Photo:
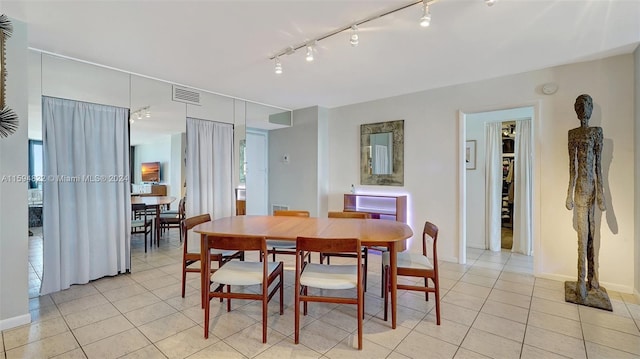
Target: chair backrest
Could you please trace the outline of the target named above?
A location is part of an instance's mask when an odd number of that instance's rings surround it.
[[[211,221],[210,215],[208,214],[203,214],[183,219],[181,222],[182,232],[184,244],[184,253],[188,252],[188,245],[189,231],[194,227],[199,224]]]
[[[185,219],[185,216],[186,200],[184,196],[180,201],[179,203],[178,210],[179,218],[181,219]]]
[[[426,221],[423,231],[423,255],[427,256],[427,241],[429,236],[433,242],[433,256],[434,268],[437,268],[437,250],[436,245],[438,234],[439,229],[436,225],[428,221]]]
[[[144,204],[132,204],[132,212],[131,210],[132,219],[136,219],[137,216],[140,215],[144,216],[145,221],[147,213],[146,210],[146,205]]]
[[[305,237],[297,237],[296,246],[297,251],[318,252],[343,253],[360,253],[361,249],[361,241],[357,238],[327,238]]]
[[[258,250],[265,254],[267,250],[266,245],[266,238],[261,236],[241,235],[228,235],[224,236],[216,235],[209,235],[207,238],[208,245],[210,249],[233,250],[245,251]]]
[[[369,213],[361,212],[347,212],[335,211],[332,211],[328,212],[328,218],[350,218],[363,219],[367,219],[371,218],[371,217]]]
[[[307,211],[299,210],[276,210],[273,215],[276,216],[286,216],[305,217],[309,217],[310,215],[311,214]]]

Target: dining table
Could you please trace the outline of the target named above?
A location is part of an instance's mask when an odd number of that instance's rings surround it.
[[[406,240],[414,235],[411,228],[405,223],[390,220],[370,219],[354,219],[278,216],[263,216],[247,215],[226,217],[203,223],[194,227],[194,232],[199,233],[201,237],[201,264],[205,261],[207,235],[249,235],[295,241],[298,236],[321,238],[360,238],[362,246],[380,246],[387,247],[390,253],[390,287],[392,328],[396,329],[397,287],[397,261],[396,252],[406,250]],[[202,270],[201,275],[201,296],[203,307],[206,302],[205,289],[209,282],[209,276]]]
[[[131,204],[144,204],[148,208],[153,208],[156,214],[156,218],[154,222],[154,226],[156,233],[156,239],[159,244],[160,232],[160,217],[161,207],[171,204],[177,198],[169,196],[131,196]],[[152,246],[153,248],[153,241]]]

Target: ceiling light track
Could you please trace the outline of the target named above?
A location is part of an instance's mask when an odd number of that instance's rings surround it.
[[[425,27],[429,26],[431,19],[431,14],[428,6],[440,0],[415,0],[399,7],[370,16],[315,38],[298,44],[294,46],[290,46],[280,51],[269,57],[270,60],[275,60],[275,74],[282,74],[282,64],[280,58],[287,55],[290,55],[301,49],[306,48],[306,60],[311,63],[314,59],[314,51],[318,42],[346,31],[351,31],[350,42],[353,47],[359,46],[359,34],[358,27],[369,22],[400,11],[418,4],[422,4],[422,15],[419,19],[420,26]],[[492,6],[497,0],[483,0],[488,6]]]

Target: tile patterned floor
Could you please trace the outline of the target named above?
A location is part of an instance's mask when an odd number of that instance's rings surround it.
[[[180,269],[181,249],[175,229],[168,238],[161,241],[161,246],[145,254],[139,237],[134,238],[132,258],[133,273],[99,280],[46,296],[36,297],[42,270],[40,241],[37,232],[30,246],[30,283],[32,324],[1,332],[0,355],[8,358],[359,358],[640,358],[640,302],[635,296],[610,292],[614,309],[612,313],[566,303],[563,299],[563,283],[532,277],[532,258],[503,251],[498,253],[469,249],[468,265],[441,262],[442,310],[442,326],[435,325],[434,301],[425,302],[422,295],[403,291],[399,292],[398,327],[395,331],[382,318],[382,302],[380,298],[380,256],[371,254],[364,332],[364,350],[353,349],[356,332],[355,310],[350,306],[311,304],[308,316],[302,319],[301,344],[293,345],[292,270],[286,270],[285,315],[278,315],[276,297],[270,302],[268,344],[261,344],[260,306],[253,302],[235,300],[230,314],[216,301],[212,301],[212,315],[209,340],[203,339],[203,312],[200,308],[198,292],[199,280],[195,273],[188,276],[186,299],[180,296]],[[291,267],[291,256],[280,256]]]

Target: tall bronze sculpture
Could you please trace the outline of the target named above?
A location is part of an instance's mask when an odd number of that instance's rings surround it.
[[[578,240],[578,282],[569,281],[565,282],[565,301],[612,311],[612,306],[605,288],[599,285],[597,269],[598,262],[597,254],[594,248],[594,236],[596,229],[594,214],[596,201],[601,211],[605,211],[601,158],[603,139],[602,127],[589,127],[588,123],[592,113],[593,105],[591,96],[584,94],[577,97],[574,107],[577,115],[581,123],[580,127],[572,129],[568,132],[568,145],[570,165],[570,179],[566,202],[566,209],[574,210]]]

